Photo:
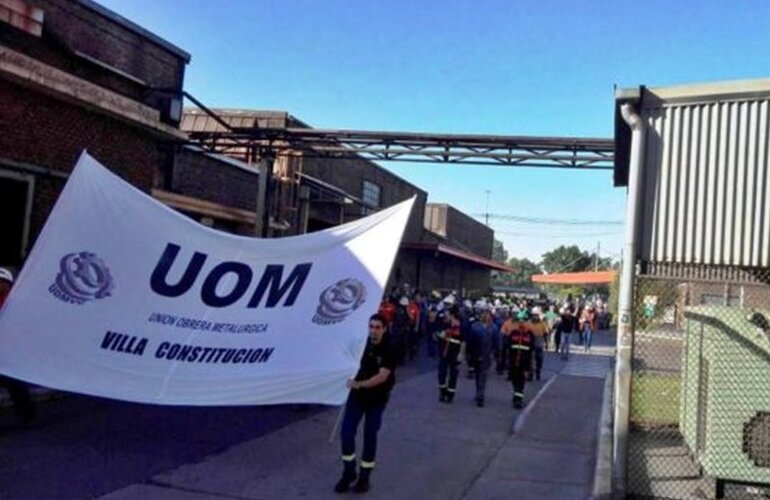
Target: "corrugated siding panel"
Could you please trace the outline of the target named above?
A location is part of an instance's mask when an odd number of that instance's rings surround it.
[[[673,104],[663,103],[643,109],[642,113],[647,125],[644,189],[645,204],[642,217],[641,258],[646,261],[717,265],[770,266],[770,175],[768,171],[770,121],[768,99],[743,100]]]

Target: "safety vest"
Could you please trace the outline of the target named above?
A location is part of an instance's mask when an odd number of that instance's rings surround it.
[[[460,322],[454,319],[445,330],[443,354],[445,358],[450,352],[450,347],[452,348],[452,352],[458,353],[462,342],[462,335]]]
[[[518,367],[529,368],[531,364],[531,358],[533,346],[533,337],[531,332],[522,330],[515,330],[510,337],[510,344],[511,366]]]

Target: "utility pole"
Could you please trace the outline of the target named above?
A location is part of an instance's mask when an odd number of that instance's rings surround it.
[[[489,196],[491,192],[490,190],[486,190],[486,200],[485,221],[485,225],[489,226]]]
[[[601,247],[600,245],[600,241],[598,241],[597,244],[597,248],[595,256],[595,271],[598,271],[599,260],[599,256]]]

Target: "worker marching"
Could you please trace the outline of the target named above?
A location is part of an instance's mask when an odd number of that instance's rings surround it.
[[[464,362],[467,366],[466,376],[475,380],[475,405],[484,408],[487,380],[493,367],[498,375],[506,375],[511,385],[511,404],[516,410],[525,407],[525,388],[528,381],[541,380],[546,350],[551,346],[565,361],[569,358],[572,336],[576,331],[586,351],[590,350],[594,329],[598,318],[593,304],[580,305],[567,302],[556,313],[556,305],[549,305],[546,311],[525,301],[511,304],[497,301],[460,299],[455,292],[442,297],[435,292],[429,296],[421,294],[392,294],[381,303],[379,311],[369,319],[369,334],[358,372],[348,383],[350,391],[342,416],[341,445],[343,472],[334,489],[339,493],[348,491],[365,492],[370,489],[378,441],[378,434],[395,380],[396,368],[416,358],[420,344],[425,343],[428,356],[438,358],[438,402],[451,405],[457,397],[460,368]],[[363,422],[363,444],[360,461],[357,457],[355,440],[360,423]]]

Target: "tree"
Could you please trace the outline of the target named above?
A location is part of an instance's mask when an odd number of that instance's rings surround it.
[[[508,261],[508,265],[516,271],[510,274],[510,280],[512,285],[532,286],[531,279],[532,275],[541,273],[540,267],[534,262],[526,258],[521,258],[521,259],[513,257]]]
[[[541,266],[546,273],[578,272],[592,269],[594,264],[593,260],[589,254],[580,250],[577,245],[567,246],[563,245],[555,249],[542,255]]]
[[[502,264],[506,264],[508,260],[508,253],[504,246],[503,242],[495,239],[493,244],[493,248],[492,259]]]

